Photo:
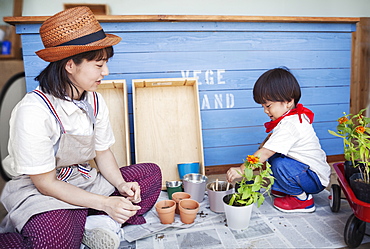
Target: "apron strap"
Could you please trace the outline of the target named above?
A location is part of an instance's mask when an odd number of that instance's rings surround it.
[[[94,102],[93,100],[94,104],[93,108],[94,110],[94,114],[95,118],[97,117],[99,110],[99,103],[98,96],[96,92],[93,92]]]
[[[68,182],[68,180],[71,176],[73,172],[73,167],[76,167],[83,177],[87,179],[91,177],[88,173],[92,170],[89,167],[90,163],[85,163],[83,164],[76,164],[69,166],[60,168],[59,174],[57,176],[58,179],[62,181]],[[42,99],[48,108],[51,113],[59,124],[62,133],[65,134],[66,132],[63,125],[61,120],[56,112],[54,107],[50,101],[44,93],[39,90],[35,90],[31,91],[33,92]],[[98,113],[98,107],[99,105],[98,100],[98,96],[96,92],[93,92],[94,102],[94,116],[96,117]]]
[[[62,123],[59,117],[54,108],[54,107],[50,101],[44,93],[38,90],[34,90],[31,92],[33,92],[42,99],[48,108],[51,113],[59,124],[60,128],[62,133],[66,133],[66,132]]]
[[[89,168],[90,164],[88,163],[84,163],[82,164],[76,164],[69,166],[60,168],[60,170],[57,176],[58,179],[62,181],[68,182],[68,180],[71,176],[73,172],[73,168],[76,167],[77,167],[78,172],[85,178],[88,179],[92,176],[88,175],[91,170],[91,168]]]
[[[39,96],[44,102],[48,108],[51,113],[59,124],[62,133],[66,133],[66,132],[63,125],[61,120],[56,112],[54,107],[50,101],[44,93],[39,90],[34,90],[31,92],[33,92]],[[95,118],[97,117],[99,110],[99,101],[98,96],[96,92],[92,92],[93,94],[93,104],[94,102],[93,109],[93,113]]]

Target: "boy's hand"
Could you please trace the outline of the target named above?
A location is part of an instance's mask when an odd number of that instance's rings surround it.
[[[243,169],[242,170],[242,165],[239,167],[232,167],[228,170],[226,174],[227,180],[227,181],[231,183],[232,182],[237,179],[240,179],[241,177],[240,173],[242,173]]]

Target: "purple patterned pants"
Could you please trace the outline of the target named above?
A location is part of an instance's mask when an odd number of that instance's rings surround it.
[[[66,210],[60,209],[39,214],[32,216],[22,229],[21,233],[8,233],[0,234],[0,248],[5,249],[45,248],[56,249],[67,249],[80,248],[83,235],[84,227],[88,213],[99,213],[94,210],[82,209]],[[141,191],[141,197],[142,201],[138,204],[142,208],[126,222],[129,224],[142,224],[146,222],[142,215],[151,209],[157,200],[161,190],[162,178],[160,169],[157,165],[150,163],[143,163],[120,168],[121,172],[125,180],[129,182],[135,181],[139,184]],[[111,195],[119,195],[117,190]]]

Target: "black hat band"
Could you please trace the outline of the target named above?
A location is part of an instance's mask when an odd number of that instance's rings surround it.
[[[57,46],[62,46],[81,45],[86,45],[90,43],[104,39],[106,36],[105,32],[103,30],[99,30],[99,31],[89,34],[85,36],[80,37],[67,42],[63,43]]]

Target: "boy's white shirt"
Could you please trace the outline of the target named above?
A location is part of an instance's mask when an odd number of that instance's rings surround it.
[[[305,164],[309,166],[311,170],[317,174],[323,186],[328,186],[330,179],[331,170],[330,166],[326,161],[326,154],[322,149],[316,134],[313,128],[312,124],[310,124],[308,118],[304,115],[302,115],[302,124],[299,120],[298,114],[294,115],[288,116],[281,120],[278,125],[274,128],[270,137],[263,147],[275,152],[280,153]]]

